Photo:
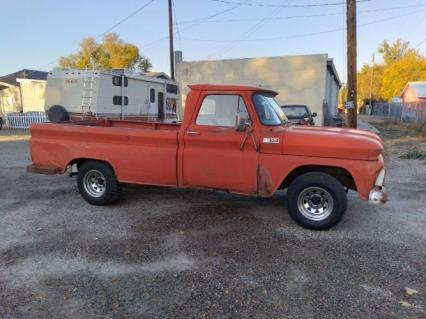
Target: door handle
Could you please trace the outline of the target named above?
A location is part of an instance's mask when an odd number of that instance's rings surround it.
[[[200,133],[195,131],[187,130],[186,133],[188,135],[200,135]]]

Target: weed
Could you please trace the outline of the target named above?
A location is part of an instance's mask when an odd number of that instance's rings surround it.
[[[401,156],[401,158],[406,159],[413,159],[422,160],[426,159],[426,152],[419,151],[417,148],[412,148]]]

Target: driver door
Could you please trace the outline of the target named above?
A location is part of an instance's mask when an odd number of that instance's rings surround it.
[[[252,194],[257,194],[257,177],[258,155],[252,139],[248,134],[249,127],[244,130],[237,131],[236,126],[238,117],[245,117],[248,125],[251,123],[244,98],[237,94],[206,94],[200,97],[202,101],[196,117],[186,131],[184,139],[183,170],[184,177],[183,182],[185,186],[219,189],[237,193]],[[245,143],[240,147],[246,137]]]

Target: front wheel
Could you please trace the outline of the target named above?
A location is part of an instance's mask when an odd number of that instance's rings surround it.
[[[121,192],[121,186],[117,180],[113,170],[107,163],[95,161],[89,161],[82,164],[78,171],[77,180],[77,186],[82,197],[90,204],[100,206],[112,203],[119,199]]]
[[[291,183],[287,192],[287,206],[290,216],[300,225],[308,229],[321,230],[329,229],[338,223],[343,217],[347,207],[347,199],[345,191],[343,187],[339,181],[330,175],[323,173],[307,173],[298,177]]]

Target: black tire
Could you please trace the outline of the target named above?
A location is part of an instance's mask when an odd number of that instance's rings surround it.
[[[313,172],[304,174],[296,178],[289,186],[286,197],[287,201],[287,206],[290,216],[301,226],[308,229],[319,230],[326,230],[336,225],[344,216],[347,206],[347,197],[343,186],[337,179],[327,174],[318,172]]]
[[[100,206],[110,204],[118,200],[121,195],[121,185],[117,180],[114,171],[107,163],[96,161],[87,161],[82,164],[78,171],[77,182],[78,189],[82,197],[89,203],[93,205]]]
[[[48,118],[50,122],[54,123],[58,123],[62,122],[70,120],[69,119],[69,114],[63,106],[57,105],[52,105],[48,110]]]

